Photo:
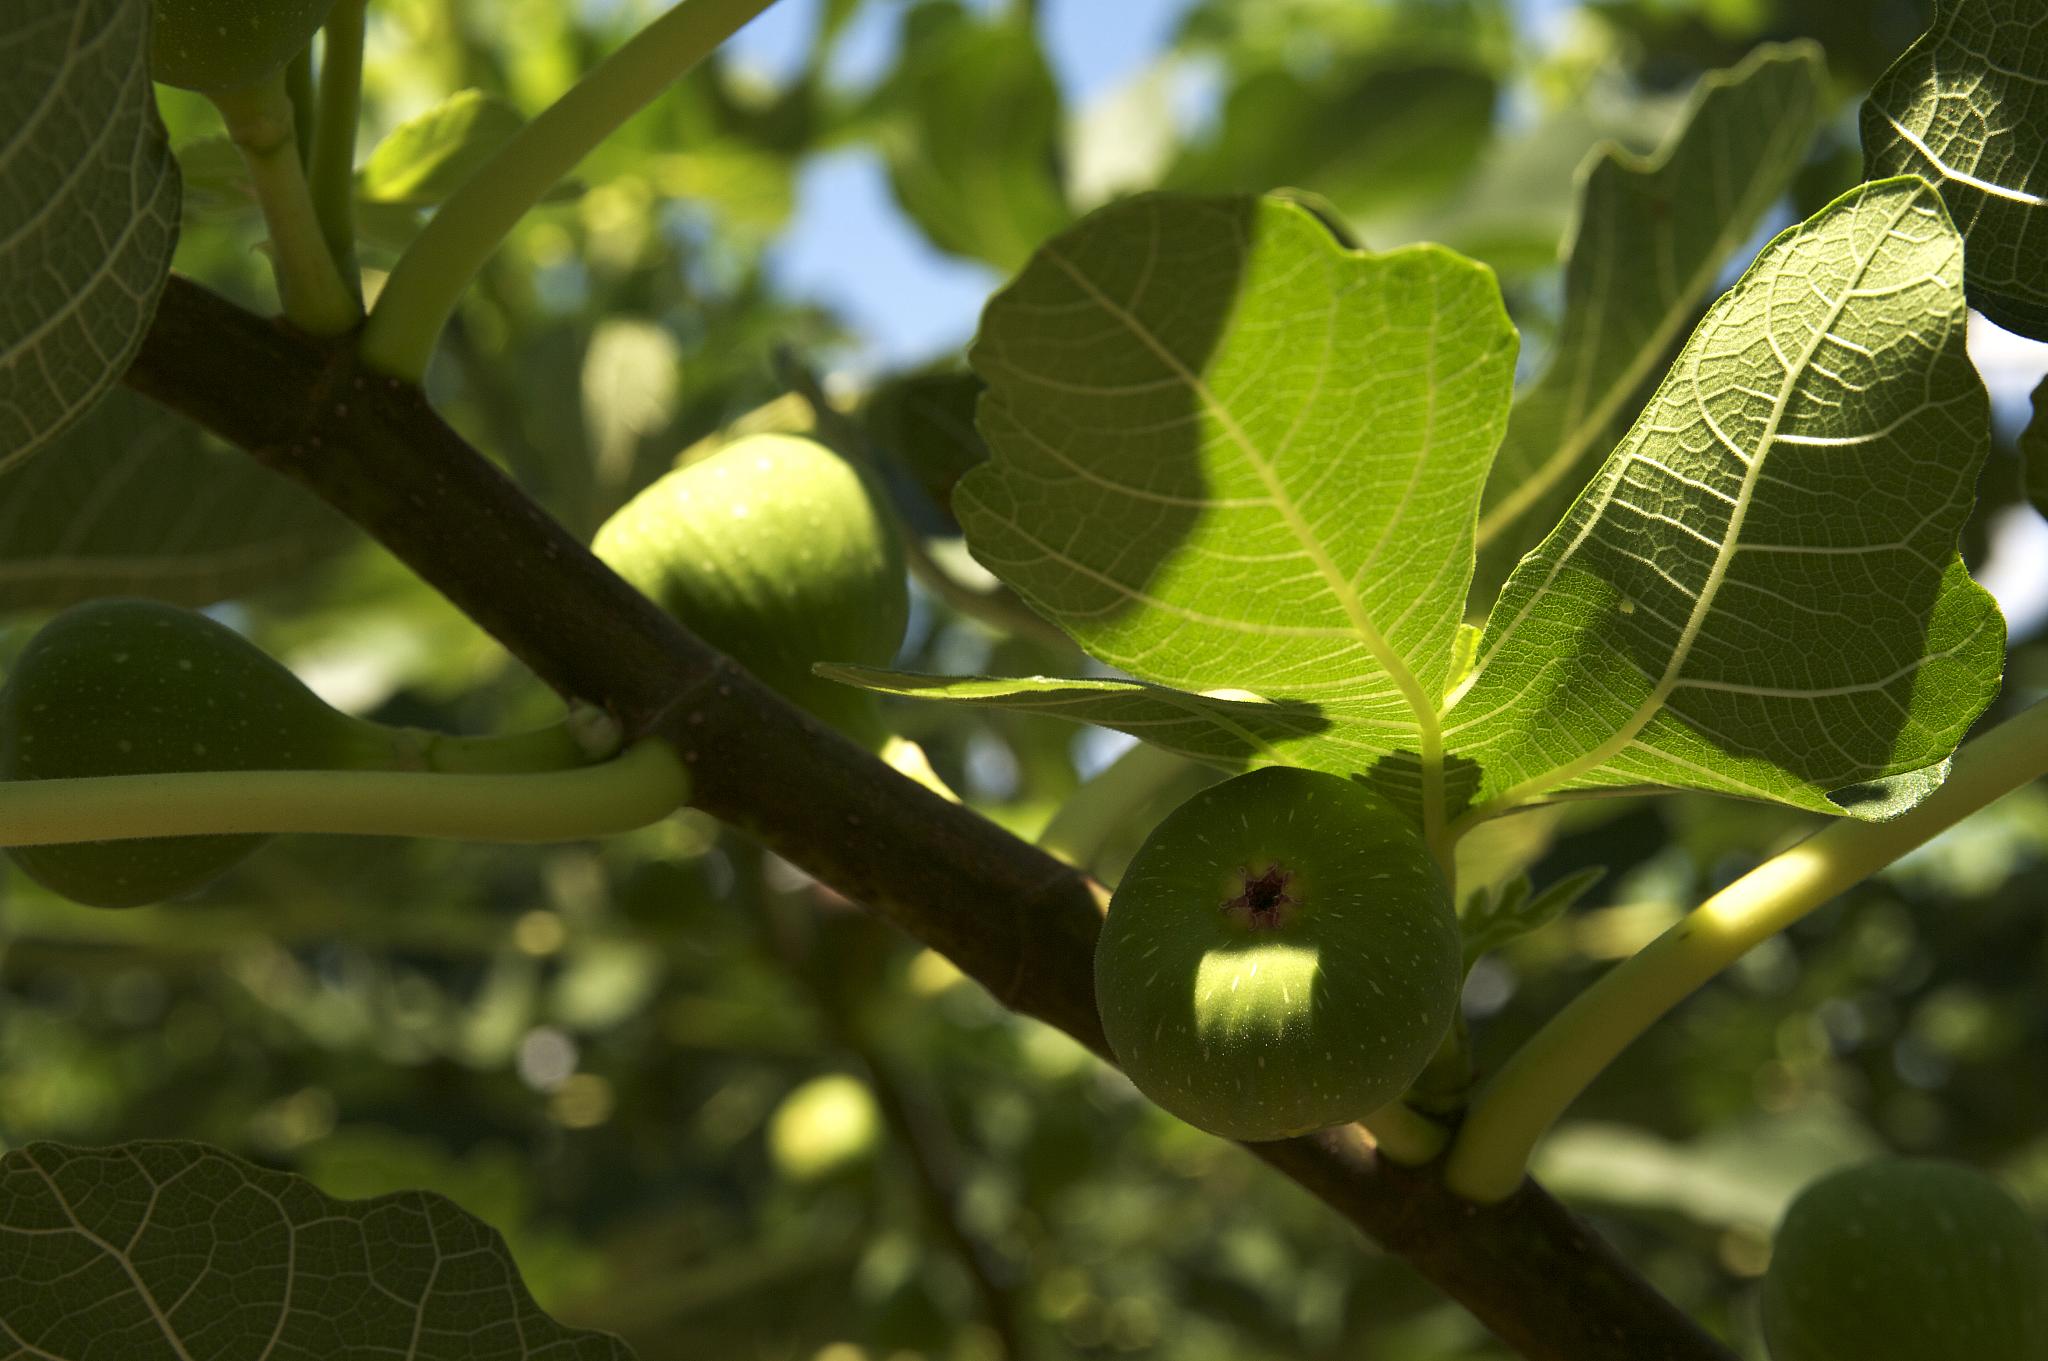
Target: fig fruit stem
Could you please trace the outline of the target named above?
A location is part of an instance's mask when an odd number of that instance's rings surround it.
[[[536,843],[612,835],[658,822],[686,802],[691,786],[682,762],[664,742],[647,739],[610,762],[562,770],[511,774],[474,774],[351,770],[235,771],[112,776],[0,782],[0,845],[19,846],[170,836],[311,833],[420,837],[512,843]]]
[[[1710,978],[1756,945],[1980,809],[2048,772],[2048,701],[2043,699],[1962,746],[1946,782],[1915,809],[1884,823],[1841,818],[1709,897],[1677,924],[1586,989],[1531,1038],[1480,1091],[1462,1127],[1446,1165],[1446,1184],[1456,1193],[1479,1204],[1502,1201],[1519,1187],[1536,1142],[1600,1072],[1639,1035]]]
[[[1448,1130],[1402,1102],[1395,1102],[1372,1113],[1359,1122],[1372,1137],[1379,1153],[1393,1162],[1409,1166],[1420,1166],[1428,1163],[1441,1154],[1449,1141]]]
[[[379,371],[417,383],[422,380],[438,336],[470,280],[526,213],[575,168],[593,148],[771,4],[773,0],[681,0],[594,67],[491,157],[443,204],[399,260],[372,311],[361,347],[365,360]]]
[[[512,734],[483,736],[450,734],[426,729],[396,729],[407,755],[416,765],[406,766],[434,773],[469,774],[523,774],[567,770],[591,764],[594,758],[568,720],[547,727]],[[608,750],[597,755],[611,756]]]
[[[362,285],[356,256],[353,215],[355,158],[360,110],[366,0],[337,0],[327,18],[319,79],[318,108],[308,166],[310,193],[324,239],[348,292],[360,303]]]
[[[229,134],[247,166],[270,236],[270,254],[285,319],[313,336],[336,336],[351,330],[361,318],[361,309],[346,287],[326,243],[298,153],[293,108],[282,69],[254,85],[209,96],[220,111]]]
[[[1462,1109],[1471,1085],[1473,1072],[1469,1028],[1461,1011],[1453,1020],[1452,1026],[1409,1093],[1409,1098],[1425,1111],[1444,1111]]]

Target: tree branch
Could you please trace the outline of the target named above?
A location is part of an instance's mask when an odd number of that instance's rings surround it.
[[[676,745],[693,775],[694,802],[948,957],[1004,1004],[1106,1052],[1092,995],[1092,957],[1102,891],[1078,872],[904,777],[786,703],[626,585],[440,419],[418,389],[361,367],[350,343],[319,342],[253,317],[186,280],[173,277],[128,382],[309,487],[356,521],[562,693],[606,708],[631,738],[658,734]],[[1485,1209],[1449,1194],[1434,1168],[1408,1170],[1376,1158],[1363,1132],[1349,1127],[1251,1149],[1409,1262],[1531,1361],[1731,1361],[1731,1354],[1644,1282],[1589,1229],[1533,1185]]]

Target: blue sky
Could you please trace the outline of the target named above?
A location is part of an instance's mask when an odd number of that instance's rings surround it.
[[[983,301],[1000,280],[986,268],[945,255],[926,243],[895,208],[880,161],[870,152],[851,150],[816,159],[802,174],[794,223],[771,257],[778,278],[788,293],[833,305],[871,344],[863,360],[881,369],[902,366],[957,347],[970,336]],[[1162,50],[1192,0],[1042,0],[1042,34],[1069,108],[1080,107],[1142,69]],[[788,75],[802,58],[817,18],[818,0],[782,0],[739,34],[732,50],[742,63],[772,78]],[[904,0],[867,5],[841,43],[833,73],[853,83],[864,83],[889,66]]]
[[[802,173],[793,225],[770,257],[778,279],[789,294],[830,304],[867,340],[859,366],[876,370],[897,369],[954,349],[970,338],[982,304],[1001,279],[983,266],[943,254],[929,245],[895,208],[880,161],[871,151],[850,150],[814,159]],[[1164,49],[1194,0],[1039,0],[1042,38],[1070,111],[1080,109],[1145,69]],[[820,0],[780,0],[735,37],[731,50],[741,63],[772,80],[789,77],[803,60],[820,10]],[[839,43],[832,69],[835,78],[859,87],[889,69],[901,16],[914,0],[874,0],[862,9]],[[1531,37],[1542,42],[1576,0],[1517,0]],[[1013,0],[967,0],[990,12]]]

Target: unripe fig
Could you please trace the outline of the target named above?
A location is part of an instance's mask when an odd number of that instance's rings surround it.
[[[235,632],[197,612],[141,600],[100,600],[80,605],[54,618],[28,643],[0,692],[0,779],[16,780],[192,771],[355,768],[388,764],[391,750],[383,729],[335,711],[306,688],[293,673]],[[13,848],[8,853],[29,876],[65,897],[91,906],[126,907],[160,901],[208,882],[266,839],[240,835],[142,839]]]
[[[1400,811],[1360,783],[1294,768],[1269,767],[1236,777],[1196,795],[1164,819],[1143,844],[1113,895],[1094,961],[1098,1005],[1109,1045],[1136,1086],[1166,1110],[1211,1133],[1242,1140],[1273,1140],[1361,1118],[1399,1098],[1431,1058],[1451,1024],[1461,991],[1461,943],[1446,884],[1415,828]]]
[[[212,95],[250,87],[280,70],[308,45],[330,10],[333,0],[154,0],[154,24],[150,74],[159,82]]]
[[[1773,1361],[2043,1361],[2048,1355],[2048,1247],[2024,1210],[1992,1179],[1968,1167],[1935,1159],[1887,1158],[1836,1171],[1807,1187],[1792,1204],[1776,1234],[1762,1293],[1763,1328]]]
[[[595,553],[700,637],[732,656],[786,697],[872,746],[887,737],[873,695],[812,675],[813,662],[839,661],[882,666],[893,660],[907,623],[908,595],[901,544],[859,473],[841,457],[814,441],[787,434],[747,436],[658,480],[616,513],[597,533]]]

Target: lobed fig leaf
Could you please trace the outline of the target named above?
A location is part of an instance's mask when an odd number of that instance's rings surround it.
[[[702,638],[725,652],[795,703],[873,747],[888,737],[874,695],[814,676],[812,666],[820,660],[883,664],[894,658],[907,623],[908,595],[902,549],[886,516],[858,472],[840,456],[812,440],[777,433],[744,437],[659,479],[622,508],[599,531],[592,545],[598,556]]]
[[[159,82],[211,95],[245,89],[278,72],[307,46],[327,16],[334,0],[154,0],[154,25],[151,53],[151,76]]]
[[[286,668],[237,633],[201,614],[147,600],[100,600],[78,606],[54,618],[28,643],[0,692],[0,779],[19,780],[194,771],[357,768],[390,764],[391,747],[384,730],[331,709]],[[239,835],[147,839],[11,848],[8,853],[31,878],[73,901],[92,906],[127,907],[161,901],[209,882],[267,839]]]
[[[1761,1297],[1765,1335],[1773,1361],[2039,1361],[2048,1355],[2048,1245],[2020,1206],[1993,1179],[1965,1166],[1933,1159],[1887,1157],[1840,1170],[1812,1184],[1792,1203],[1776,1235]]]
[[[1162,821],[1140,849],[1113,896],[1094,962],[1098,1003],[1108,1044],[1137,1087],[1166,1110],[1211,1133],[1242,1140],[1274,1140],[1361,1118],[1401,1097],[1447,1034],[1458,1004],[1462,975],[1459,931],[1445,881],[1407,817],[1364,785],[1323,773],[1276,765],[1235,777],[1194,796]]]

